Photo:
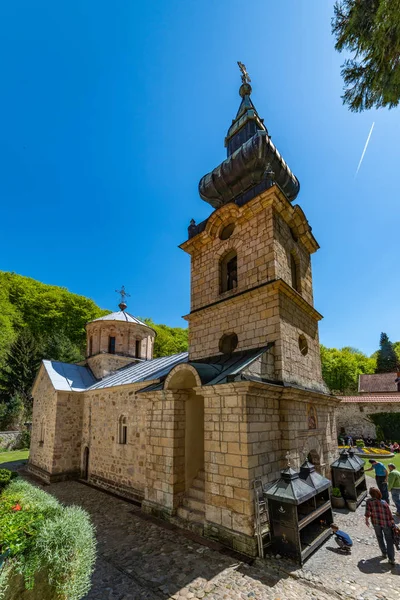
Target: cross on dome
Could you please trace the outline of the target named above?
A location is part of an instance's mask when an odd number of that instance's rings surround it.
[[[130,297],[130,294],[126,292],[124,285],[121,288],[121,290],[115,290],[116,293],[120,294],[121,298],[119,305],[118,305],[121,310],[122,311],[123,311],[127,308],[127,304],[125,300],[125,298]]]

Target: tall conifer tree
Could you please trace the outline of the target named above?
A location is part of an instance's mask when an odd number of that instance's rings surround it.
[[[342,74],[345,85],[343,100],[353,111],[361,111],[366,109],[384,107],[392,108],[398,105],[400,100],[400,0],[337,0],[334,9],[334,17],[332,21],[332,30],[336,40],[335,48],[340,52],[344,50],[352,54],[353,58],[347,59],[342,66]]]
[[[395,372],[399,369],[398,359],[392,343],[390,341],[386,333],[382,332],[380,338],[380,347],[377,354],[377,364],[375,372],[378,373],[386,373]]]

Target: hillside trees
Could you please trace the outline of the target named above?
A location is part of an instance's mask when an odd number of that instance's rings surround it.
[[[143,320],[156,331],[157,335],[154,344],[154,358],[175,354],[186,351],[188,347],[188,331],[189,330],[177,327],[173,328],[163,324],[157,325],[151,319],[147,318]]]
[[[367,356],[359,350],[349,347],[345,347],[341,349],[329,348],[321,345],[321,352],[322,374],[325,382],[332,393],[343,394],[352,394],[358,391],[358,378],[361,373],[374,373],[376,363],[375,359]]]
[[[361,111],[365,109],[384,107],[392,108],[400,103],[400,0],[337,0],[334,7],[334,16],[332,20],[332,31],[336,39],[335,47],[339,52],[346,51],[352,53],[352,58],[347,59],[342,66],[342,74],[345,86],[343,101],[353,111]]]

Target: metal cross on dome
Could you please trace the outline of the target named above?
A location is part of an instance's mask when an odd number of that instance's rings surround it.
[[[116,293],[120,294],[121,298],[120,304],[119,305],[121,308],[122,311],[124,309],[122,309],[121,305],[123,305],[126,309],[127,304],[125,299],[128,297],[130,297],[130,294],[126,292],[124,285],[121,288],[121,290],[115,290]]]
[[[251,81],[251,79],[244,64],[242,62],[238,61],[237,62],[237,63],[241,72],[241,76],[242,82],[243,84],[250,83]]]

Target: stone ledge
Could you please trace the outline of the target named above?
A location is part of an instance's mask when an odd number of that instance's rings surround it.
[[[28,472],[37,477],[41,479],[47,483],[54,483],[63,481],[79,479],[80,475],[80,472],[76,470],[63,472],[59,473],[51,473],[40,467],[31,463],[29,463],[27,467]]]
[[[98,475],[89,475],[88,483],[100,489],[103,489],[121,497],[138,502],[142,502],[144,495],[144,493],[134,488],[123,485],[112,481],[102,477]]]

